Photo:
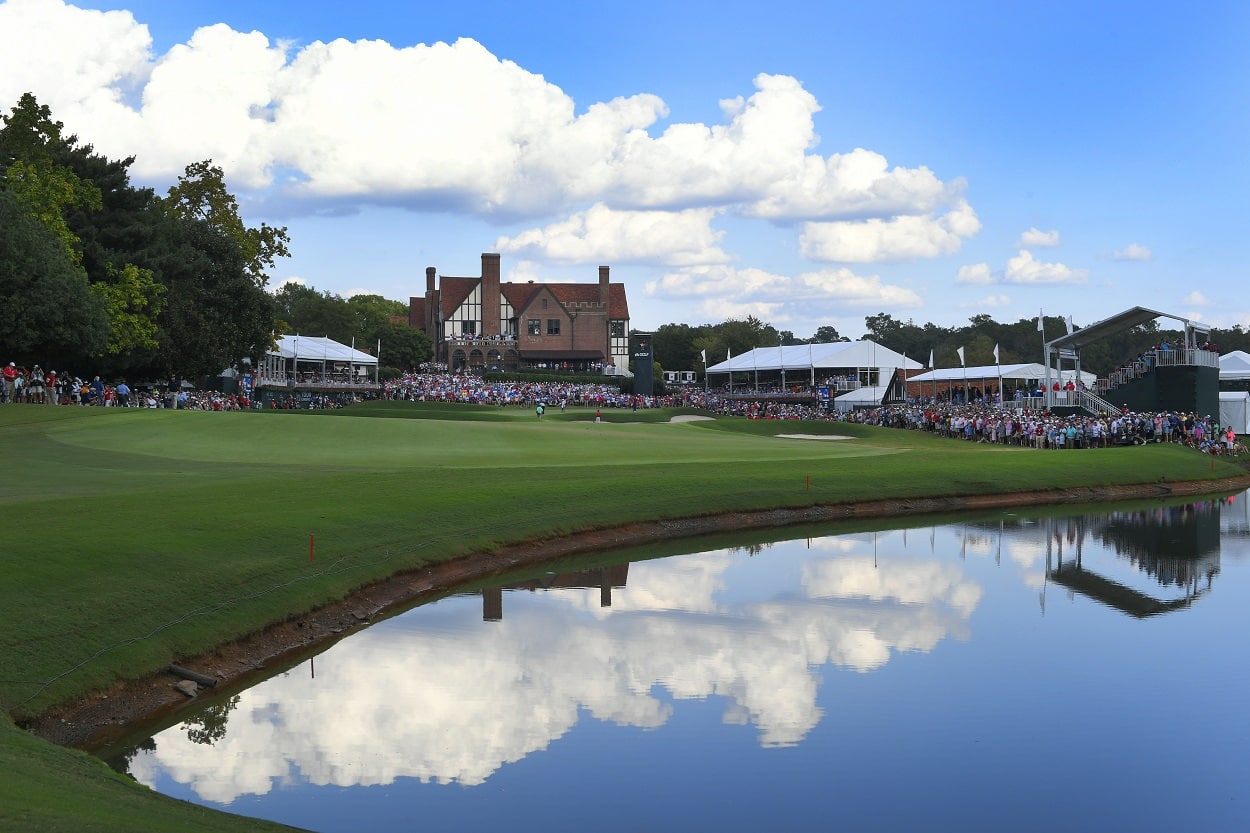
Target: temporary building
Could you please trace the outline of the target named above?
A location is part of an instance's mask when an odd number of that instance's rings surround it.
[[[889,386],[865,386],[834,397],[833,402],[834,408],[839,411],[849,411],[859,408],[881,405],[889,390]]]
[[[1219,361],[1219,378],[1222,383],[1226,381],[1233,382],[1250,381],[1250,355],[1244,351],[1237,350],[1220,356]]]
[[[325,337],[297,335],[285,335],[278,338],[276,344],[259,363],[258,374],[261,381],[280,384],[327,383],[342,385],[376,385],[378,381],[378,357]]]
[[[965,379],[970,383],[1002,380],[1016,387],[1029,383],[1042,382],[1048,378],[1046,365],[1039,363],[1023,363],[1019,364],[942,368],[911,376],[908,380],[910,384],[938,384],[944,386],[948,383],[954,385],[961,384]],[[1049,378],[1055,380],[1057,373],[1059,382],[1079,381],[1092,389],[1098,377],[1092,372],[1070,370],[1057,371],[1051,368]]]
[[[736,356],[728,356],[727,360],[707,367],[707,373],[714,374],[765,372],[776,371],[817,374],[830,370],[878,370],[882,378],[900,368],[911,370],[923,370],[923,364],[870,340],[755,348]]]
[[[1250,434],[1250,392],[1241,391],[1235,392],[1220,391],[1219,396],[1219,411],[1220,425],[1231,426],[1238,435]]]

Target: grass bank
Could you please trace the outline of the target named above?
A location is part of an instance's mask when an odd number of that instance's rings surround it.
[[[139,677],[406,569],[522,540],[646,520],[873,499],[973,495],[1056,488],[1213,479],[1243,473],[1238,467],[1174,446],[1051,452],[974,445],[908,432],[836,423],[749,422],[740,418],[670,424],[674,412],[604,410],[604,424],[593,423],[593,411],[549,409],[540,421],[529,409],[377,403],[338,412],[217,413],[17,406],[0,408],[0,509],[11,524],[0,562],[9,578],[0,590],[1,708],[20,721],[124,677]],[[36,742],[5,722],[0,725],[0,752],[48,768],[49,789],[25,789],[23,801],[52,813],[61,803],[62,757],[43,758],[18,745]],[[74,829],[184,829],[177,820],[93,828],[74,812]],[[850,435],[842,440],[785,439],[787,433]],[[4,824],[5,829],[58,829],[42,824]],[[100,790],[120,789],[102,772]],[[74,754],[48,746],[48,757]],[[0,808],[16,806],[0,793]]]

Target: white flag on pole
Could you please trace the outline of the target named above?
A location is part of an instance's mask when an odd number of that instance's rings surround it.
[[[931,350],[928,365],[931,370],[934,369],[934,352],[932,348]]]
[[[993,354],[996,364],[1000,364],[999,351],[999,345],[995,343],[995,346],[993,350]]]
[[[706,349],[702,349],[701,352],[701,356],[704,367],[706,368],[707,364]]]
[[[1043,313],[1039,308],[1039,315],[1037,319],[1037,328],[1039,332],[1044,332]]]
[[[1065,323],[1068,335],[1072,335],[1074,328],[1073,320],[1071,314],[1065,318]]]
[[[961,367],[965,365],[965,356],[964,347],[959,347],[956,351],[959,357],[961,363]]]

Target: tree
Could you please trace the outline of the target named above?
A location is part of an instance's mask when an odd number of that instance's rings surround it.
[[[236,243],[243,258],[245,271],[257,286],[264,286],[268,280],[266,270],[273,267],[276,257],[289,257],[289,237],[285,227],[275,228],[262,223],[259,228],[247,228],[240,217],[237,200],[226,188],[223,170],[208,160],[187,165],[177,185],[171,187],[163,203],[167,211],[179,218],[201,220]]]
[[[823,344],[849,341],[850,339],[840,335],[836,329],[828,324],[818,327],[809,343],[818,344]]]
[[[158,329],[156,318],[162,309],[165,287],[154,281],[152,271],[128,264],[121,270],[109,269],[113,279],[112,283],[98,282],[91,285],[91,291],[103,300],[110,324],[110,334],[107,344],[107,352],[114,355],[135,350],[151,350],[158,347],[156,336]]]
[[[433,358],[432,342],[426,333],[402,323],[387,321],[380,330],[381,352],[379,361],[389,367],[396,367],[406,370],[416,368]],[[367,342],[366,347],[375,342]]]
[[[657,361],[670,368],[684,370],[703,370],[702,360],[700,354],[702,347],[696,344],[697,339],[707,331],[708,327],[693,327],[687,324],[669,323],[661,326],[655,330],[652,340],[653,355]],[[709,352],[708,357],[709,364],[716,363]]]
[[[160,257],[159,268],[168,289],[168,302],[160,317],[158,361],[166,373],[176,372],[188,377],[215,375],[244,357],[258,356],[271,346],[274,321],[273,298],[257,285],[248,271],[243,254],[235,241],[203,220],[171,217],[170,241],[173,245]]]
[[[356,334],[366,341],[364,332],[358,327],[359,318],[342,298],[329,292],[319,292],[313,288],[293,283],[287,283],[274,294],[275,313],[280,324],[280,331],[307,335],[326,336],[343,343],[349,343]]]
[[[82,180],[74,171],[57,161],[56,156],[75,144],[76,138],[62,136],[63,124],[53,120],[47,105],[39,105],[32,94],[26,92],[4,120],[4,127],[0,131],[0,174],[5,188],[16,196],[25,210],[42,224],[61,243],[71,263],[77,265],[81,259],[78,239],[70,230],[65,218],[66,211],[73,206],[99,210],[101,202],[99,190],[89,182]]]
[[[91,292],[82,269],[73,263],[59,239],[28,212],[12,192],[0,189],[0,276],[0,342],[25,362],[48,364],[78,360],[105,349],[109,330],[103,302]]]

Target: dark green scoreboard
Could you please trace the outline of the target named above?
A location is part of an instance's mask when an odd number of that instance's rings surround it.
[[[644,333],[636,332],[631,335],[631,347],[630,352],[634,375],[632,392],[636,395],[654,396],[654,359],[652,349],[652,333]]]

